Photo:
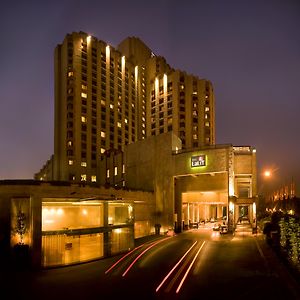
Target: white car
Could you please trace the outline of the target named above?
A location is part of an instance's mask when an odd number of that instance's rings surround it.
[[[228,233],[228,226],[223,224],[223,225],[220,226],[220,231],[219,229],[221,235],[222,234]]]

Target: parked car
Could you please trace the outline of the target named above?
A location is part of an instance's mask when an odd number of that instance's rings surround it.
[[[220,229],[220,224],[216,223],[215,223],[212,228],[214,232],[215,231],[219,231]]]
[[[224,234],[228,233],[228,226],[223,224],[220,226],[220,234]]]
[[[190,228],[194,228],[198,229],[199,227],[199,223],[197,222],[190,222]]]

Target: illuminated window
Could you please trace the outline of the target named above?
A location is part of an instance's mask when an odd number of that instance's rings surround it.
[[[87,175],[85,174],[81,174],[81,181],[86,181],[87,179]]]
[[[116,166],[114,169],[114,175],[116,176],[118,173],[118,168]]]
[[[98,181],[96,180],[96,176],[94,175],[91,176],[91,181],[94,182]]]
[[[197,95],[197,92],[195,91],[194,90],[193,95]]]
[[[205,111],[207,112],[211,109],[209,107],[205,107]]]
[[[113,109],[114,108],[113,104],[110,104],[110,108]]]
[[[208,114],[205,114],[205,119],[208,119]]]
[[[128,119],[125,118],[125,123],[127,124],[128,123]]]
[[[121,127],[121,123],[119,122],[117,122],[117,125],[120,129]]]
[[[81,166],[83,167],[87,167],[87,163],[85,162],[81,162]]]
[[[107,169],[107,178],[111,177],[110,176],[110,171],[111,170]]]
[[[123,175],[125,172],[125,165],[123,163],[122,170]]]
[[[102,147],[100,150],[101,153],[104,153],[105,151],[104,147],[103,149]]]
[[[104,138],[105,138],[105,132],[103,131],[101,131],[101,137]]]
[[[193,134],[193,139],[195,140],[199,139],[198,138],[197,134]]]
[[[87,90],[87,86],[83,84],[82,85],[82,90]]]
[[[69,160],[68,163],[69,165],[73,165],[74,161],[73,160]]]
[[[68,141],[67,144],[70,148],[72,145],[72,141]]]
[[[87,122],[87,118],[85,116],[81,116],[81,120],[84,124],[85,123]]]
[[[81,97],[86,98],[87,98],[87,93],[82,92],[81,95]]]
[[[210,123],[209,122],[205,122],[205,126],[208,127],[210,126]]]
[[[75,74],[71,71],[68,72],[68,77],[71,77]]]

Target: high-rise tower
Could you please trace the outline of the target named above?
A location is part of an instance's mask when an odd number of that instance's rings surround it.
[[[98,182],[97,176],[100,158],[107,150],[122,151],[126,145],[150,136],[172,131],[181,138],[183,148],[195,148],[215,144],[214,95],[212,85],[209,81],[190,75],[185,72],[171,68],[163,57],[155,55],[141,40],[135,37],[130,37],[124,40],[116,49],[105,42],[82,32],[75,32],[66,36],[62,44],[58,45],[55,50],[55,120],[54,143],[54,156],[52,162],[53,176],[49,179],[49,161],[47,165],[48,176],[44,176],[46,170],[42,169],[35,178],[49,180]]]

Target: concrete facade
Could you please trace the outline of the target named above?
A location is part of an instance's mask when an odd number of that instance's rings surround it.
[[[46,260],[46,252],[52,254],[45,244],[53,235],[52,244],[61,243],[59,256],[62,256],[66,250],[73,251],[64,247],[72,245],[72,239],[80,237],[84,238],[90,235],[101,235],[101,242],[98,246],[92,241],[93,251],[100,254],[94,258],[99,258],[126,251],[134,246],[134,238],[154,233],[154,224],[150,217],[154,213],[154,202],[153,193],[139,191],[117,190],[110,188],[85,186],[67,183],[43,182],[30,180],[26,181],[7,180],[0,182],[0,226],[0,259],[3,264],[8,263],[10,258],[14,259],[14,248],[21,244],[27,245],[29,264],[36,269],[45,266],[70,264],[88,260],[85,252],[77,260],[66,257],[62,260],[51,262],[51,257]],[[74,214],[78,208],[88,217],[87,221]],[[122,211],[122,207],[130,209],[132,217],[128,218]],[[89,220],[95,218],[95,211],[98,221],[93,223]],[[113,220],[120,217],[125,219],[117,222]],[[47,213],[53,216],[47,222]],[[54,222],[60,221],[61,225],[54,226]],[[20,229],[23,225],[24,231],[21,236]],[[67,214],[68,210],[64,208],[69,208],[69,218]],[[20,213],[25,217],[21,220]],[[125,234],[122,239],[122,230]],[[86,214],[90,210],[90,216]],[[92,207],[96,209],[88,210]],[[71,243],[66,241],[71,239]],[[138,227],[143,226],[142,230]],[[114,244],[113,241],[120,243]]]
[[[231,221],[232,230],[242,214],[244,209],[250,222],[255,224],[255,206],[257,190],[256,151],[253,147],[247,146],[237,147],[230,145],[216,145],[189,150],[181,148],[181,140],[171,132],[126,146],[124,153],[117,153],[115,158],[109,157],[102,160],[102,171],[99,175],[101,183],[112,184],[112,177],[108,178],[106,168],[110,168],[110,175],[115,168],[124,169],[124,176],[125,186],[129,188],[141,189],[154,192],[156,205],[156,221],[166,230],[170,227],[181,232],[186,223],[205,221],[212,218],[217,219],[226,218],[227,223]],[[206,165],[200,166],[192,166],[192,158],[204,157]],[[191,214],[195,217],[189,218],[189,210],[184,212],[183,206],[193,204],[194,209]],[[122,158],[123,166],[118,165],[120,155]],[[197,216],[194,215],[197,209]]]

